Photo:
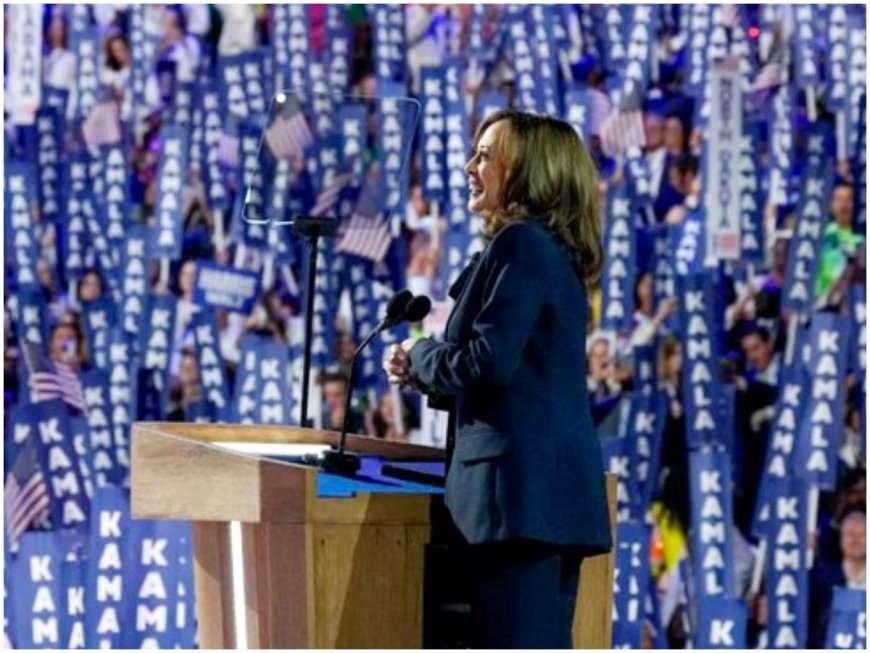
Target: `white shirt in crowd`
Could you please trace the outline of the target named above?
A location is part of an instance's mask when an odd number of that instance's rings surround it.
[[[77,98],[76,73],[76,57],[71,51],[64,48],[56,48],[43,58],[43,84],[65,90],[69,93],[67,101],[67,119],[73,119]]]
[[[253,50],[257,47],[256,22],[256,14],[253,6],[236,4],[226,5],[220,4],[216,6],[222,15],[223,26],[217,48],[220,56],[232,56]]]

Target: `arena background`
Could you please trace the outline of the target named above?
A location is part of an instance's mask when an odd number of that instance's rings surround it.
[[[484,241],[466,207],[465,165],[475,127],[488,112],[504,106],[559,116],[575,125],[599,165],[606,268],[592,301],[588,385],[607,467],[618,474],[618,539],[613,631],[614,647],[865,648],[865,458],[866,18],[864,6],[822,5],[88,5],[4,6],[4,515],[4,638],[13,647],[193,647],[196,643],[189,525],[175,522],[138,522],[129,517],[129,434],[132,421],[159,420],[298,424],[306,249],[282,221],[316,207],[343,220],[339,236],[321,241],[316,289],[312,415],[317,426],[336,429],[342,421],[349,353],[375,324],[392,292],[405,287],[432,296],[436,310],[412,332],[439,333],[449,309],[445,289]],[[444,446],[444,416],[387,387],[378,365],[385,345],[407,335],[407,326],[373,343],[353,392],[353,429],[377,437]],[[334,182],[363,150],[375,175],[367,193]],[[298,102],[305,129],[276,117],[274,95],[283,90],[283,102]],[[256,201],[268,225],[244,220]],[[391,134],[391,111],[407,112]],[[293,170],[279,176],[280,158]]]

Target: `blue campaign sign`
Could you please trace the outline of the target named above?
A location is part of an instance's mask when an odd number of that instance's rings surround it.
[[[82,306],[82,313],[91,361],[95,366],[101,369],[108,369],[108,331],[113,327],[116,314],[115,305],[107,296],[89,302],[84,302]]]
[[[289,357],[286,345],[270,337],[249,333],[243,336],[241,347],[241,357],[236,376],[234,396],[234,418],[237,423],[284,424],[290,423],[290,391],[288,381]]]
[[[801,184],[801,193],[796,215],[795,232],[790,242],[785,281],[782,293],[782,309],[790,312],[807,313],[812,310],[815,293],[815,281],[824,228],[828,220],[828,205],[833,173],[830,154],[831,140],[830,128],[820,123],[813,123],[807,136],[805,166]]]
[[[193,616],[189,614],[186,593],[193,590],[190,564],[178,565],[182,556],[188,562],[192,554],[190,543],[190,523],[166,521],[131,520],[124,525],[128,534],[133,564],[125,571],[124,580],[128,593],[124,596],[127,626],[123,633],[123,648],[172,648],[193,645]]]
[[[260,275],[255,273],[227,266],[202,261],[197,263],[197,272],[194,289],[194,303],[248,314],[253,308],[258,296],[260,288]]]
[[[422,194],[427,201],[443,201],[446,197],[446,140],[445,69],[442,65],[438,67],[422,67],[420,71],[421,81],[421,101],[423,106],[422,121],[420,134]]]
[[[769,201],[777,206],[783,206],[788,203],[789,191],[789,180],[791,168],[795,153],[795,113],[794,108],[796,94],[794,88],[787,83],[780,86],[774,93],[770,108],[771,115],[770,142],[771,166]]]
[[[146,314],[149,288],[148,253],[147,249],[151,238],[148,227],[144,225],[136,225],[129,230],[122,248],[121,271],[122,269],[121,292],[123,298],[122,309],[122,325],[125,332],[132,334],[136,334],[140,331],[142,322]]]
[[[658,477],[662,436],[667,415],[668,396],[664,390],[647,393],[636,392],[632,395],[626,439],[630,460],[628,468],[633,477],[631,484],[634,514],[635,519],[642,519],[651,501]]]
[[[632,204],[626,184],[616,186],[612,186],[608,192],[608,199],[604,232],[605,266],[602,279],[602,312],[601,325],[602,329],[625,333],[631,329],[634,309],[634,296],[631,290],[634,286],[635,268],[635,243]]]
[[[831,5],[828,16],[827,47],[825,60],[827,64],[825,79],[826,83],[826,95],[825,104],[830,111],[837,112],[844,110],[848,100],[848,69],[849,29],[847,12],[845,7],[840,5]]]
[[[149,379],[153,385],[152,389],[159,398],[159,415],[165,415],[165,409],[168,396],[168,372],[175,334],[175,326],[177,307],[177,298],[173,295],[151,296],[149,313],[140,332],[139,346],[140,356],[139,368],[151,372]],[[136,394],[144,395],[144,391]]]
[[[133,553],[129,543],[129,491],[113,485],[95,489],[92,505],[92,515],[88,543],[85,592],[85,618],[87,646],[91,648],[122,648],[125,642],[122,624],[127,624],[126,605],[130,592],[125,578],[134,562]]]
[[[44,223],[53,223],[57,221],[60,215],[62,186],[60,160],[64,135],[64,125],[63,114],[60,109],[50,106],[43,105],[36,113],[36,125],[38,136],[39,196],[41,219]]]
[[[111,406],[111,421],[113,425],[113,437],[116,450],[116,458],[126,477],[130,467],[129,432],[136,406],[136,382],[133,337],[117,327],[110,331],[109,342],[109,395]]]
[[[18,552],[12,555],[6,573],[10,579],[9,586],[15,590],[8,596],[14,616],[10,621],[9,634],[16,648],[24,649],[43,648],[62,649],[67,645],[61,634],[69,631],[67,617],[63,610],[62,566],[65,553],[60,534],[54,531],[25,533],[20,536]]]
[[[21,285],[37,283],[36,272],[36,260],[37,250],[33,217],[35,213],[37,201],[37,181],[35,167],[31,164],[15,161],[7,164],[5,175],[4,202],[5,234],[5,257],[14,261],[15,271],[15,282]]]
[[[804,412],[808,403],[809,379],[797,354],[790,365],[784,365],[781,377],[779,394],[771,426],[771,433],[757,497],[752,532],[759,537],[764,535],[765,525],[769,518],[769,503],[774,479],[793,477],[795,466],[795,451],[799,426],[803,421]]]
[[[740,176],[740,223],[741,259],[746,262],[762,263],[764,259],[764,244],[763,215],[762,211],[764,203],[761,191],[760,172],[753,144],[758,142],[758,130],[748,121],[744,120],[743,134],[741,138],[741,153],[737,168]]]
[[[126,172],[128,164],[123,141],[113,145],[105,145],[100,148],[105,186],[103,208],[104,216],[102,222],[106,229],[106,235],[112,246],[112,252],[115,258],[116,262],[120,262],[119,252],[125,240],[130,211],[128,195],[128,181]]]
[[[691,448],[707,443],[721,442],[721,432],[717,425],[717,402],[719,382],[718,373],[718,339],[714,337],[713,305],[714,301],[713,280],[710,274],[679,277],[680,295],[683,299],[679,310],[680,329],[685,347],[682,374],[683,399],[686,413],[686,432],[687,442]]]
[[[17,308],[16,325],[19,339],[44,345],[48,345],[49,339],[46,318],[48,314],[42,288],[34,284],[20,285],[17,292],[18,304]]]
[[[628,439],[621,437],[608,437],[603,440],[601,445],[603,464],[606,471],[615,475],[616,479],[616,497],[617,501],[616,512],[617,523],[627,523],[632,517],[632,499],[634,487],[632,485],[634,478],[629,468],[631,454],[627,449]]]
[[[693,647],[701,649],[746,649],[746,631],[748,620],[748,610],[744,601],[739,598],[716,596],[718,597],[701,597],[698,602],[698,626],[693,638]]]
[[[833,597],[827,630],[825,648],[830,649],[843,649],[866,650],[866,590],[860,590],[837,586],[833,588]]]
[[[88,445],[91,462],[91,471],[94,484],[98,487],[112,483],[121,483],[124,471],[118,465],[114,437],[113,412],[108,373],[97,368],[82,373],[81,378],[87,409],[87,424],[89,428],[89,440]]]
[[[326,6],[326,25],[328,56],[328,62],[327,66],[329,86],[339,92],[345,92],[349,87],[350,81],[352,45],[353,34],[343,7],[331,4]]]
[[[692,545],[697,597],[723,596],[735,597],[733,565],[733,519],[730,456],[721,448],[705,448],[689,452],[690,494],[690,504],[692,519]]]
[[[206,405],[206,415],[215,418],[207,421],[223,421],[229,419],[229,391],[225,368],[220,350],[220,344],[213,311],[202,309],[192,317],[189,327],[194,336],[200,381],[202,387],[203,401]]]
[[[768,643],[771,648],[805,648],[807,641],[808,600],[807,535],[807,485],[798,478],[776,479],[772,484],[770,504],[770,517],[767,529],[766,591],[768,604]]]
[[[811,376],[807,408],[798,431],[796,451],[796,475],[826,489],[835,487],[838,457],[838,446],[841,436],[845,406],[845,383],[848,351],[850,347],[848,318],[834,313],[817,313],[813,318],[811,330],[811,351],[809,369]]]
[[[798,85],[804,88],[817,84],[820,78],[814,42],[818,35],[818,26],[817,21],[821,18],[813,5],[795,5],[795,28],[792,36],[795,56],[795,78]]]
[[[174,260],[180,257],[182,245],[183,213],[183,188],[184,178],[187,173],[189,153],[189,131],[187,127],[176,125],[165,125],[161,131],[161,139],[163,143],[159,167],[155,206],[156,222],[151,249],[151,258],[166,258]]]
[[[638,522],[620,523],[617,530],[616,563],[616,571],[614,579],[613,614],[613,648],[641,648],[645,610],[645,601],[650,577],[649,550],[650,527]]]
[[[404,8],[399,5],[373,5],[373,11],[369,12],[372,28],[374,60],[374,71],[379,83],[383,81],[395,81],[404,85],[408,78],[406,59],[407,51]]]

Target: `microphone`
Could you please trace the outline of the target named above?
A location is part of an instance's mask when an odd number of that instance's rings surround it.
[[[324,452],[320,467],[325,471],[346,476],[354,476],[359,469],[360,463],[359,457],[344,450],[350,417],[350,407],[357,360],[358,356],[376,335],[405,321],[420,321],[431,310],[431,301],[425,296],[415,296],[406,289],[395,294],[387,304],[385,316],[377,326],[360,344],[356,349],[351,360],[343,423],[338,447]]]

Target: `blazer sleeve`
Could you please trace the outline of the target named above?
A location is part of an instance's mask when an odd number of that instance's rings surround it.
[[[453,394],[474,387],[486,386],[495,387],[506,385],[517,369],[523,351],[542,310],[548,282],[548,258],[554,255],[554,248],[546,246],[547,235],[530,226],[516,224],[507,227],[493,240],[482,263],[487,271],[481,307],[473,321],[471,339],[462,343],[445,343],[427,339],[419,340],[409,352],[411,377],[436,394]]]

